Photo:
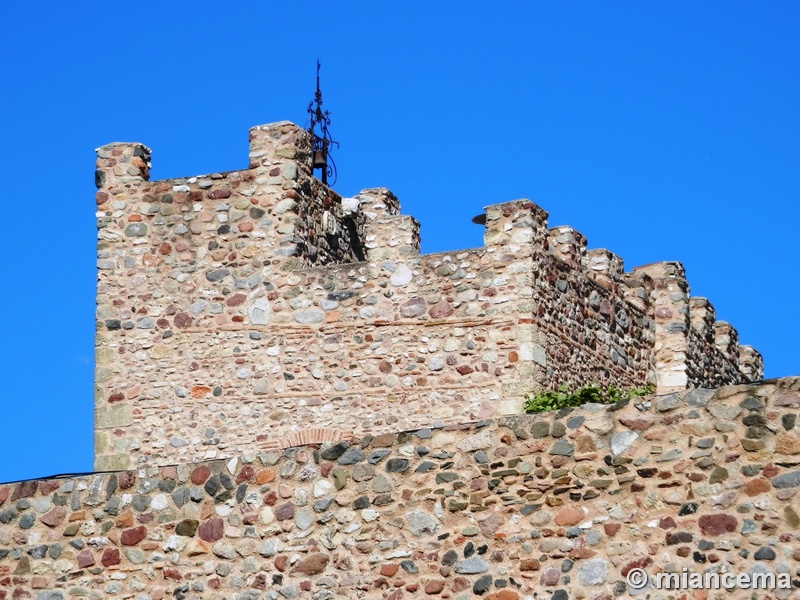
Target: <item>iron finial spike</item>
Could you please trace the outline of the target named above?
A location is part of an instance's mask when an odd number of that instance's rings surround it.
[[[311,163],[312,173],[316,169],[321,169],[321,181],[326,184],[329,176],[333,176],[333,183],[335,183],[338,174],[334,162],[331,157],[329,165],[330,151],[334,144],[338,149],[339,143],[333,140],[328,130],[330,123],[330,112],[322,109],[322,93],[320,87],[320,62],[317,58],[316,85],[314,99],[310,102],[307,110],[310,116],[308,131],[312,139]]]

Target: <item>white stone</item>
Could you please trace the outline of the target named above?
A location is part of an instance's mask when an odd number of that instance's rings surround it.
[[[315,498],[323,497],[333,492],[334,487],[331,483],[326,480],[318,480],[314,485],[313,490],[313,494]]]
[[[151,507],[153,510],[160,511],[165,509],[168,504],[168,500],[166,494],[158,494],[151,500]]]
[[[611,452],[613,456],[619,456],[633,444],[639,437],[635,431],[628,430],[614,434],[611,439]]]
[[[268,323],[270,314],[270,306],[267,300],[260,298],[252,303],[248,309],[247,312],[250,323],[256,325],[265,325]]]
[[[459,441],[456,447],[463,452],[470,452],[491,447],[493,442],[492,433],[489,429],[485,429],[476,434],[468,436]]]
[[[343,217],[353,217],[358,213],[360,201],[356,198],[342,198],[341,203]]]
[[[390,279],[393,286],[404,286],[410,283],[413,278],[413,274],[409,267],[403,263],[400,263],[395,270]]]

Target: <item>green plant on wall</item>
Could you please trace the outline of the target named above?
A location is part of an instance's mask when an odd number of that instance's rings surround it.
[[[564,385],[560,386],[557,391],[547,391],[539,392],[531,396],[526,396],[524,408],[526,413],[531,413],[555,410],[567,407],[575,407],[590,403],[609,404],[652,393],[653,385],[648,385],[644,387],[623,390],[614,386],[603,388],[595,384],[581,386],[575,391],[570,392],[568,386]]]

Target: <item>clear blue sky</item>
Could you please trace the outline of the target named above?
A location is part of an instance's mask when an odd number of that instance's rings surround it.
[[[153,148],[153,179],[246,168],[248,127],[287,118],[303,125],[314,86],[315,59],[321,58],[325,106],[332,112],[332,133],[340,142],[338,192],[349,196],[366,187],[388,186],[421,222],[424,252],[480,246],[482,230],[469,221],[484,205],[527,196],[550,212],[550,225],[570,224],[588,237],[590,247],[605,247],[622,256],[627,267],[662,260],[682,260],[694,295],[710,297],[719,317],[737,326],[741,340],[763,351],[768,377],[800,374],[797,344],[800,339],[798,257],[800,166],[800,5],[796,2],[400,2],[68,3],[10,3],[4,8],[0,55],[0,150],[5,222],[1,285],[3,326],[0,458],[0,482],[91,469],[95,252],[93,149],[111,141],[140,141]]]

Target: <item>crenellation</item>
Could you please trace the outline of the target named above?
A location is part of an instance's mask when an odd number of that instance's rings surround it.
[[[723,356],[731,362],[734,366],[738,366],[739,349],[738,338],[738,331],[731,325],[724,321],[716,321],[714,324],[714,343],[717,349],[721,352]]]
[[[611,251],[604,249],[591,249],[585,251],[582,262],[585,274],[596,283],[607,290],[613,290],[619,285],[624,272],[624,266],[623,259]]]
[[[713,344],[711,353],[690,324],[697,320],[679,262],[622,272],[622,259],[607,250],[585,250],[585,237],[569,227],[547,228],[547,212],[526,199],[486,206],[485,247],[420,255],[418,221],[400,213],[400,201],[386,188],[367,188],[352,198],[343,198],[310,174],[308,133],[288,122],[251,128],[249,169],[152,182],[145,179],[150,151],[136,144],[106,146],[98,150],[98,168],[108,170],[98,211],[98,273],[96,323],[96,467],[111,469],[228,458],[252,448],[273,448],[313,427],[329,436],[378,434],[520,413],[526,395],[540,389],[598,383],[630,387],[656,381],[659,393],[707,383],[738,383],[761,375],[755,353],[742,370]]]
[[[99,191],[96,196],[98,206],[103,205],[113,196],[124,193],[126,189],[148,181],[151,164],[151,150],[145,145],[138,143],[115,142],[96,149],[97,158],[96,163],[95,184]]]
[[[739,370],[744,377],[746,381],[751,382],[759,381],[763,376],[763,369],[764,367],[762,355],[754,348],[748,345],[739,345],[739,359],[738,364]]]
[[[526,198],[485,207],[486,220],[484,236],[484,243],[487,248],[494,246],[508,246],[508,250],[525,254],[533,248],[545,248],[547,241],[547,221],[548,213]]]
[[[587,241],[585,236],[571,227],[567,226],[558,226],[548,229],[548,251],[556,257],[561,260],[575,266],[581,266],[584,262]]]

